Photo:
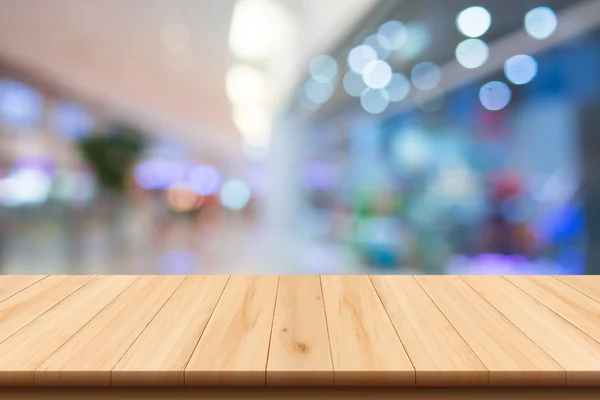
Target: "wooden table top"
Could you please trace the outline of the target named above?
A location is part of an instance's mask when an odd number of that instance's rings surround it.
[[[285,385],[504,386],[600,386],[600,276],[215,276],[21,276],[0,276],[0,386],[170,386],[235,385],[280,386]]]

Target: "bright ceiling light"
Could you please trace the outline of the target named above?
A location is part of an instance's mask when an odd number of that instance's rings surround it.
[[[263,146],[269,143],[271,131],[271,121],[268,113],[256,106],[245,106],[243,107],[235,107],[233,111],[233,119],[236,126],[248,144],[255,146]]]
[[[455,54],[457,60],[463,67],[471,69],[481,67],[487,60],[489,56],[489,50],[487,44],[481,40],[477,39],[468,39],[458,44]]]
[[[275,2],[264,0],[238,0],[235,5],[232,18],[229,39],[229,47],[236,56],[246,60],[256,61],[268,59],[285,47],[289,38],[291,26],[290,17],[284,8]]]
[[[529,35],[535,39],[540,40],[546,39],[553,34],[557,27],[558,22],[557,17],[554,11],[547,7],[538,7],[528,12],[525,17],[525,28]]]
[[[487,32],[491,25],[491,15],[485,8],[477,6],[468,8],[459,13],[456,19],[456,24],[459,31],[467,37],[476,38],[481,36]]]
[[[226,89],[229,100],[234,104],[248,104],[263,103],[266,99],[266,95],[265,90],[266,86],[262,73],[256,69],[252,67],[244,65],[239,65],[229,69],[226,76]]]

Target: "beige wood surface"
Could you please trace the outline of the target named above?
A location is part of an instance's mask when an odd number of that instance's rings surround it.
[[[224,385],[249,386],[266,384],[266,368],[279,276],[232,276],[185,370],[185,385]]]
[[[564,385],[566,381],[565,371],[530,339],[517,328],[462,280],[455,276],[417,276],[416,280],[432,299],[490,372],[490,385],[500,386]]]
[[[216,276],[188,276],[177,289],[160,311],[112,370],[111,375],[111,385],[116,386],[138,386],[142,384],[146,386],[184,386],[184,370],[229,279],[229,276]]]
[[[331,385],[333,381],[333,369],[320,280],[320,276],[280,276],[267,368],[267,385]]]
[[[550,309],[600,343],[600,304],[586,295],[551,276],[508,276],[505,278],[536,299]]]
[[[415,385],[415,370],[368,276],[321,276],[325,308],[329,331],[334,371],[334,385]]]
[[[101,276],[90,281],[78,290],[12,336],[0,344],[0,385],[21,386],[29,386],[34,384],[33,371],[64,344],[136,279],[136,276]]]
[[[61,301],[78,289],[86,283],[94,279],[94,276],[49,276],[28,287],[0,303],[0,342],[4,341],[25,326]]]
[[[554,278],[583,293],[598,302],[600,302],[600,276],[594,275],[596,276],[587,276],[583,280],[581,276],[554,276]]]
[[[1,302],[46,277],[46,275],[7,275],[3,276],[0,276],[0,302]]]
[[[600,385],[600,303],[598,299],[598,277],[522,276],[231,276],[90,276],[0,277],[0,349],[0,385],[115,386],[207,386],[371,385],[428,386],[531,386]]]
[[[562,367],[566,370],[567,384],[573,386],[596,385],[600,380],[600,344],[508,281],[497,277],[471,276],[462,278],[466,282],[495,308],[512,322],[519,329],[530,338],[544,351]]]
[[[110,386],[110,372],[127,350],[173,293],[183,280],[183,276],[142,276],[124,291],[116,300],[94,317],[91,321],[34,371],[34,385],[59,385],[76,386],[87,385]]]
[[[411,276],[372,276],[371,279],[394,325],[415,368],[417,386],[477,386],[489,384],[489,373],[487,369],[429,297]]]

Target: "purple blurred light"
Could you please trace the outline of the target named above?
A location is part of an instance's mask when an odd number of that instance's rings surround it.
[[[335,187],[339,180],[339,173],[338,168],[334,165],[323,163],[310,163],[306,165],[305,164],[303,172],[304,183],[307,188],[314,189],[326,189]]]
[[[190,168],[189,163],[181,162],[158,160],[151,159],[142,162],[137,165],[134,171],[134,179],[139,186],[147,190],[160,190],[167,189],[171,186],[185,182],[185,178]]]
[[[214,194],[220,189],[222,182],[222,177],[217,169],[209,165],[199,165],[192,168],[189,172],[187,179],[187,186],[198,195],[202,196],[206,196]]]
[[[30,156],[24,156],[19,158],[15,161],[13,165],[13,169],[17,171],[23,169],[34,169],[45,174],[49,176],[53,174],[56,170],[57,166],[55,161],[51,157],[44,155],[32,155]]]
[[[479,275],[525,275],[548,274],[554,274],[561,270],[560,266],[554,263],[549,262],[531,261],[521,255],[484,254],[480,254],[472,258],[462,256],[458,256],[453,259],[448,266],[446,273],[456,275],[466,274]]]
[[[183,250],[173,250],[166,253],[162,258],[160,268],[166,273],[172,275],[186,274],[193,270],[195,266],[199,265],[200,261],[197,254]]]

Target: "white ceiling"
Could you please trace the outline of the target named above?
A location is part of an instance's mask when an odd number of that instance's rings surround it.
[[[234,155],[239,151],[239,137],[231,121],[230,106],[225,93],[225,73],[230,62],[227,41],[234,0],[0,0],[0,57],[26,67],[45,79],[57,83],[85,98],[103,105],[116,114],[146,125],[156,133],[178,136],[193,149],[213,154]],[[296,8],[303,7],[304,34],[298,71],[305,69],[304,60],[320,50],[328,50],[327,46],[374,4],[376,0],[287,0]],[[184,24],[190,32],[189,46],[182,52],[169,52],[161,42],[161,30],[170,23]]]

